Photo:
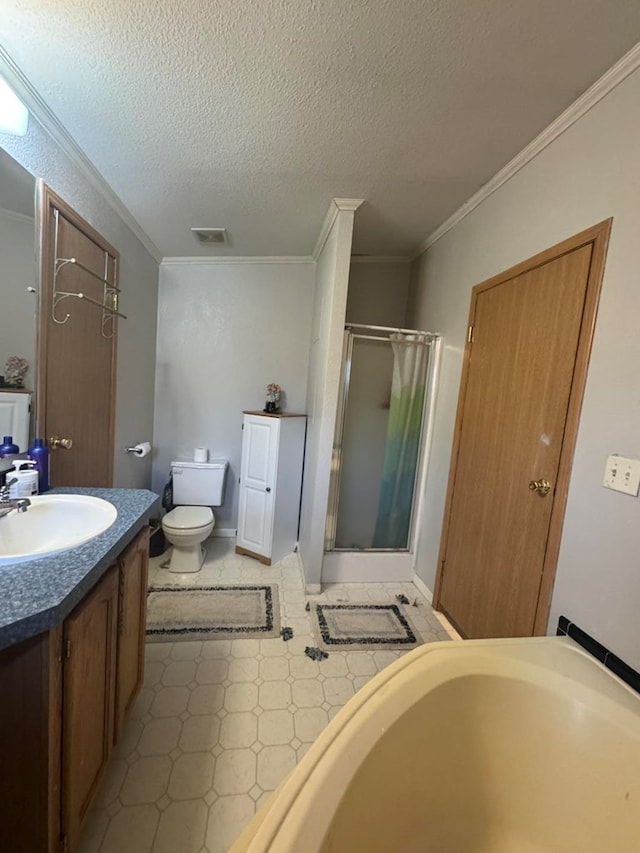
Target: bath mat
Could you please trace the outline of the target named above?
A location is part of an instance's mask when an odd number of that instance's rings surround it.
[[[319,647],[329,651],[340,649],[387,650],[412,648],[422,643],[421,637],[399,605],[386,603],[382,604],[317,604],[311,607],[310,613],[315,637]]]
[[[244,586],[157,587],[150,590],[148,596],[146,637],[148,642],[218,639],[265,638],[278,637],[280,633],[279,602],[278,587],[274,585],[242,585]]]

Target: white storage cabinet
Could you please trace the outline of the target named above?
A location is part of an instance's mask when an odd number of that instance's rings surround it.
[[[18,446],[21,453],[25,453],[29,446],[29,430],[31,394],[27,392],[14,391],[8,390],[0,390],[0,438],[5,435],[12,436],[14,443]]]
[[[306,426],[306,416],[299,414],[265,414],[258,412],[244,412],[239,503],[239,512],[236,553],[249,555],[268,565],[277,562],[293,550],[297,542]]]

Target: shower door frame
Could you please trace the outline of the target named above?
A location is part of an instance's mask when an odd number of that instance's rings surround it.
[[[413,552],[415,523],[421,498],[418,488],[425,475],[424,466],[431,440],[434,400],[439,364],[440,335],[428,331],[351,323],[345,324],[342,362],[342,372],[335,425],[330,484],[325,529],[325,553],[405,554]],[[406,548],[340,548],[335,545],[337,527],[343,455],[343,436],[349,393],[354,340],[359,339],[381,341],[391,345],[390,335],[395,333],[421,335],[427,335],[427,341],[413,344],[429,347],[429,352],[419,442],[419,446],[413,490],[411,514]],[[353,333],[353,329],[387,332],[388,336]]]

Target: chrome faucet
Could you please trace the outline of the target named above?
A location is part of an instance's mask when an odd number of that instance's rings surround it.
[[[15,510],[20,513],[26,512],[31,503],[28,498],[23,498],[13,499],[9,497],[9,493],[10,487],[18,481],[14,478],[6,480],[4,485],[0,489],[0,518],[6,515],[13,510]]]

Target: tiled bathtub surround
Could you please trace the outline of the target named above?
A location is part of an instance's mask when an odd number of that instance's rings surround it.
[[[292,555],[273,567],[265,567],[251,559],[233,554],[233,540],[211,539],[208,560],[198,578],[198,584],[278,583],[282,624],[294,628],[294,639],[250,639],[148,644],[144,687],[111,763],[86,828],[80,853],[224,853],[261,803],[293,767],[341,706],[377,672],[404,653],[397,651],[335,651],[325,661],[315,662],[304,655],[304,647],[314,643],[296,556]],[[403,593],[420,606],[409,608],[412,622],[426,642],[449,637],[413,584],[374,584],[366,585],[333,585],[309,601],[395,601],[396,594]],[[156,583],[194,585],[194,575],[177,576],[159,568],[162,558],[151,560],[151,579]]]
[[[640,674],[607,648],[601,644],[565,616],[560,616],[556,633],[560,636],[568,636],[580,645],[612,672],[634,690],[640,694]]]

